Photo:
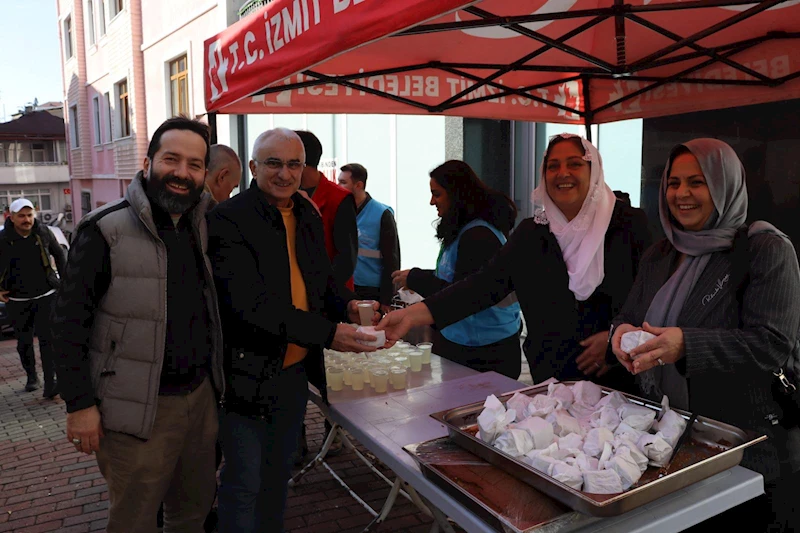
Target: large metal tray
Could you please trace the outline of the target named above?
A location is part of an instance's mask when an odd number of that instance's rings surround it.
[[[477,417],[483,409],[483,401],[429,415],[447,427],[450,438],[460,446],[573,509],[590,516],[607,517],[622,514],[701,480],[738,465],[741,461],[745,448],[765,440],[767,436],[759,435],[699,415],[691,429],[691,439],[683,445],[668,471],[649,467],[637,484],[624,493],[607,495],[591,494],[576,490],[485,443],[477,437]],[[629,401],[658,411],[662,409],[661,405],[649,400],[623,393]],[[547,392],[547,385],[540,385],[516,391],[530,396]],[[677,409],[672,409],[688,420],[691,413]],[[514,393],[508,393],[498,398],[505,403]],[[604,395],[611,393],[613,389],[602,387]],[[562,382],[569,386],[576,382]]]

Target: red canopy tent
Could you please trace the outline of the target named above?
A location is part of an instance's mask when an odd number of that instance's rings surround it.
[[[205,42],[205,90],[207,110],[212,113],[354,113],[437,114],[545,122],[600,123],[767,102],[800,97],[800,0],[769,0],[756,3],[732,0],[481,0],[274,0]]]

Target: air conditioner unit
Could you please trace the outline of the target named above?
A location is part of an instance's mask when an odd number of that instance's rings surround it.
[[[73,213],[71,212],[66,212],[65,215],[65,221],[68,223],[72,223],[73,221]]]
[[[51,212],[40,212],[40,215],[43,222],[48,224],[54,220],[55,219],[55,215]]]

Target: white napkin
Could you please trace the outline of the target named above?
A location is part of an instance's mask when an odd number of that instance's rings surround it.
[[[415,292],[408,289],[403,288],[398,291],[398,296],[402,302],[411,305],[423,301],[424,299],[421,295]]]
[[[648,459],[637,446],[638,439],[634,440],[627,435],[615,436],[614,447],[617,453],[624,449],[628,449],[632,459],[635,461],[641,472],[644,472],[647,468],[649,461]]]
[[[620,340],[620,346],[623,352],[629,353],[635,348],[656,337],[652,334],[641,330],[633,331],[623,334]]]
[[[506,403],[506,407],[509,409],[514,409],[516,412],[516,421],[521,421],[526,417],[525,410],[529,403],[531,403],[531,398],[527,395],[516,392]]]
[[[620,423],[620,419],[616,410],[612,406],[608,405],[592,413],[590,420],[590,424],[595,428],[600,427],[604,427],[612,431],[616,430]]]
[[[607,441],[603,443],[603,450],[599,458],[598,463],[598,469],[605,469],[608,462],[613,456],[613,446],[611,441]]]
[[[578,421],[566,411],[562,409],[558,409],[547,416],[546,421],[552,424],[555,434],[562,437],[572,433],[583,435],[583,432]]]
[[[623,447],[607,462],[606,469],[616,471],[621,480],[623,490],[627,490],[640,479],[642,473],[636,461],[632,456],[630,448]]]
[[[552,454],[558,451],[558,446],[554,443],[542,450],[533,450],[520,459],[529,464],[534,468],[551,476],[553,465],[564,462],[552,457]]]
[[[571,389],[566,385],[559,383],[552,383],[548,385],[548,390],[547,395],[560,401],[563,408],[568,409],[574,401],[574,396]]]
[[[586,455],[593,457],[599,457],[603,451],[605,442],[613,443],[614,438],[613,434],[609,429],[600,427],[602,428],[595,428],[588,432],[585,438],[583,450]]]
[[[524,430],[528,432],[533,441],[533,448],[538,449],[544,449],[553,444],[555,439],[554,434],[553,427],[550,423],[539,417],[530,417],[512,425],[516,429]],[[526,450],[526,453],[531,450]]]
[[[574,433],[568,433],[567,435],[557,438],[557,442],[560,449],[575,449],[582,450],[584,442],[583,438],[580,434]]]
[[[581,490],[583,482],[583,474],[578,467],[564,463],[557,463],[552,466],[551,476],[558,481],[567,485],[576,490]]]
[[[642,452],[648,457],[650,465],[661,468],[667,464],[672,454],[673,449],[660,435],[644,434],[639,440],[637,445]]]
[[[624,435],[628,437],[634,442],[638,442],[639,438],[647,433],[631,427],[626,423],[622,421],[614,432],[615,437],[619,436]]]
[[[604,396],[595,406],[598,409],[607,406],[607,405],[617,409],[623,405],[629,403],[626,397],[621,393],[617,391],[614,391]]]
[[[613,470],[599,470],[597,471],[585,471],[583,474],[583,491],[588,493],[597,494],[614,494],[623,492],[621,479],[618,473]]]
[[[619,408],[618,411],[621,421],[625,423],[629,426],[640,431],[649,431],[654,422],[656,413],[655,411],[646,407],[631,403],[627,403]]]
[[[479,435],[482,441],[492,444],[499,433],[500,433],[516,418],[516,413],[513,408],[507,411],[501,402],[494,395],[490,395],[486,400],[484,404],[484,409],[478,417]]]
[[[572,386],[572,392],[574,396],[574,401],[589,406],[595,406],[600,400],[602,396],[602,389],[595,383],[588,381],[579,381]]]
[[[534,448],[534,442],[529,433],[523,429],[507,429],[498,436],[494,442],[493,446],[503,452],[514,457],[519,457],[524,455]]]
[[[363,345],[368,346],[379,348],[385,346],[386,340],[385,331],[379,331],[374,328],[376,327],[368,326],[370,327],[358,326],[357,332],[364,333],[376,337],[376,340],[371,342],[369,341],[358,341],[358,343]]]
[[[538,417],[545,417],[561,406],[560,401],[555,398],[543,394],[539,394],[534,396],[525,411],[526,416],[531,417],[535,416]]]
[[[674,448],[686,428],[687,422],[681,415],[669,408],[668,398],[665,395],[662,400],[662,414],[661,419],[654,424],[654,428],[657,430],[658,434]]]

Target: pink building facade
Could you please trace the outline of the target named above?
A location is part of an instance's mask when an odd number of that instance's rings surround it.
[[[65,118],[73,211],[77,219],[89,212],[122,196],[144,161],[150,134],[166,119],[179,114],[201,118],[205,116],[203,93],[203,41],[238,19],[237,12],[245,0],[176,0],[168,3],[158,0],[56,0],[62,56]],[[223,117],[217,121],[218,142],[229,144],[234,117]]]

